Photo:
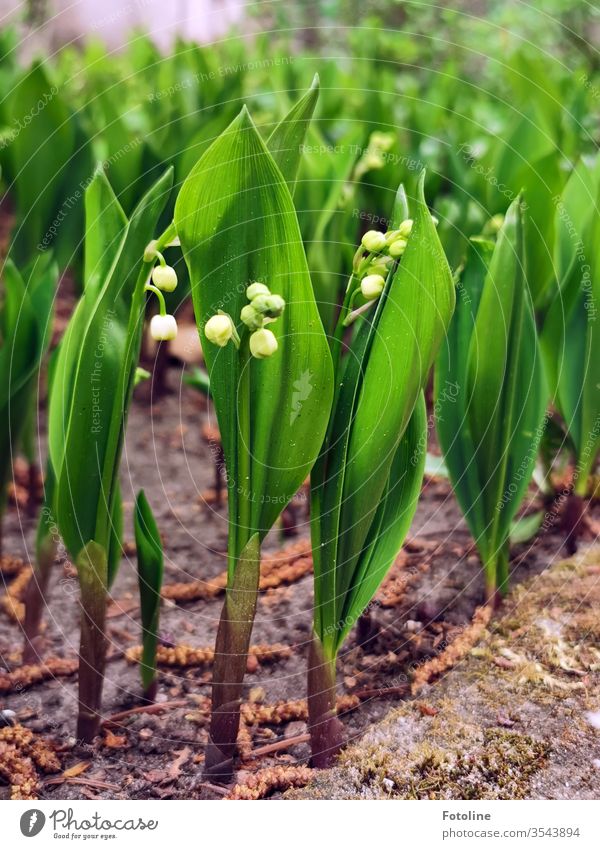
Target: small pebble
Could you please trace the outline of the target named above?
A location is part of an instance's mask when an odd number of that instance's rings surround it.
[[[382,783],[388,792],[390,792],[394,789],[395,785],[395,783],[392,779],[385,777],[387,778],[384,778]]]
[[[17,722],[17,716],[15,712],[9,709],[4,710],[0,711],[0,727],[9,726],[14,726]]]
[[[600,712],[586,712],[585,716],[589,724],[595,729],[600,730]]]

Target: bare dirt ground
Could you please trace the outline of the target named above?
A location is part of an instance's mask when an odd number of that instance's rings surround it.
[[[562,566],[561,530],[550,522],[540,538],[514,549],[512,584],[516,589],[490,624],[476,625],[483,584],[478,559],[446,480],[428,478],[410,536],[379,595],[369,621],[347,643],[339,662],[339,697],[349,737],[362,740],[342,757],[340,766],[297,794],[342,797],[520,798],[524,797],[587,798],[600,794],[599,737],[586,713],[599,711],[600,552],[584,541],[583,558]],[[0,739],[0,799],[19,794],[9,770],[30,772],[31,795],[46,798],[212,798],[225,792],[201,783],[210,694],[210,656],[221,606],[226,544],[226,504],[213,504],[214,460],[218,445],[205,429],[215,423],[204,399],[182,383],[180,366],[168,372],[169,395],[147,403],[148,386],[139,387],[131,412],[122,472],[125,513],[125,552],[108,611],[110,650],[104,697],[106,723],[94,747],[80,747],[74,739],[78,635],[77,578],[64,553],[54,571],[39,652],[48,665],[37,681],[21,669],[18,579],[27,580],[10,559],[3,561],[0,607],[0,708],[16,711],[20,730]],[[238,796],[265,796],[308,781],[304,671],[311,624],[312,592],[305,493],[296,498],[297,535],[291,540],[275,529],[265,547],[266,562],[247,678],[247,700],[243,712]],[[158,712],[135,712],[121,718],[114,715],[141,707],[139,678],[134,658],[141,636],[131,509],[139,488],[145,488],[163,535],[166,558]],[[4,552],[27,563],[32,559],[35,520],[12,503],[6,521]],[[441,664],[465,642],[464,655],[447,674],[427,664]],[[433,681],[414,694],[415,681],[430,675]],[[47,748],[47,757],[34,748],[38,743]],[[207,652],[172,649],[184,645]]]

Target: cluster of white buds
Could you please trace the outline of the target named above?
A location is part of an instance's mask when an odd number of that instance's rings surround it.
[[[170,293],[176,289],[178,281],[175,269],[167,264],[162,254],[157,249],[157,243],[154,239],[147,246],[144,253],[144,261],[150,263],[158,259],[159,264],[154,266],[151,275],[152,283],[148,282],[144,289],[155,294],[159,302],[159,314],[152,317],[150,325],[150,331],[152,338],[156,341],[167,341],[177,338],[177,322],[173,315],[167,314],[164,292]]]
[[[285,302],[281,296],[272,293],[266,285],[261,283],[253,283],[245,290],[249,303],[242,308],[240,315],[240,320],[250,332],[249,343],[250,354],[255,358],[262,359],[269,357],[277,351],[278,345],[275,334],[264,326],[274,321],[284,312]],[[240,339],[231,316],[226,313],[220,311],[206,322],[204,332],[208,341],[221,347],[226,346],[231,339],[239,349]]]
[[[383,292],[387,275],[396,260],[402,256],[406,247],[412,228],[413,223],[412,219],[405,219],[397,229],[384,232],[373,230],[367,231],[362,238],[360,246],[356,253],[354,261],[354,272],[360,280],[360,291],[366,301],[372,301],[378,298]]]

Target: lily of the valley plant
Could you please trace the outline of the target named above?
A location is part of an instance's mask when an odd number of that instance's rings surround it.
[[[220,430],[227,470],[229,515],[228,584],[216,641],[210,734],[205,763],[205,774],[216,780],[226,780],[232,775],[243,681],[258,592],[261,543],[288,501],[293,497],[313,465],[325,433],[333,389],[331,359],[313,293],[292,195],[305,130],[317,98],[317,80],[264,144],[246,108],[203,155],[183,185],[175,208],[175,224],[192,281],[192,296]],[[297,385],[310,386],[299,402]]]
[[[436,365],[437,431],[454,491],[476,543],[484,569],[486,600],[493,603],[507,589],[509,574],[509,537],[512,523],[530,482],[543,429],[547,394],[530,293],[525,272],[521,201],[519,197],[509,208],[495,244],[479,239],[472,242],[460,283],[457,308],[448,336],[448,344],[442,348]]]
[[[598,212],[600,201],[600,156],[591,164],[581,161],[570,177],[557,208],[557,234],[556,263],[559,287],[546,316],[541,336],[542,349],[549,379],[551,398],[563,420],[575,461],[572,487],[567,508],[567,544],[572,551],[575,547],[583,513],[583,502],[600,450],[600,333],[598,312],[600,303],[600,218]]]
[[[137,205],[129,219],[125,215],[102,169],[98,169],[85,194],[86,219],[84,291],[61,343],[52,383],[49,422],[49,450],[55,484],[53,510],[63,541],[78,570],[81,593],[81,638],[80,645],[78,738],[89,742],[98,731],[106,651],[105,620],[107,590],[114,578],[120,560],[122,515],[119,482],[120,457],[141,344],[146,293],[149,288],[160,295],[160,290],[148,280],[161,248],[173,237],[168,233],[147,251],[171,189],[172,175],[170,171],[158,180]]]
[[[6,507],[7,487],[12,468],[12,463],[27,421],[31,416],[36,397],[37,381],[40,366],[49,343],[52,318],[52,310],[58,271],[49,253],[39,257],[21,274],[10,260],[6,260],[2,272],[2,281],[0,291],[0,551],[2,540],[2,518]]]
[[[455,307],[452,277],[423,194],[424,172],[419,181],[413,217],[409,219],[404,192],[400,190],[389,233],[368,231],[357,253],[332,346],[335,375],[335,397],[324,446],[312,475],[311,521],[315,591],[314,623],[308,671],[308,701],[313,765],[327,766],[342,744],[342,726],[336,715],[335,667],[337,655],[351,628],[368,605],[400,549],[415,511],[423,474],[427,436],[423,388]],[[352,326],[352,336],[345,346],[345,327]]]

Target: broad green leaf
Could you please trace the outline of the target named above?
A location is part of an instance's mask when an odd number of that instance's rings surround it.
[[[142,682],[146,688],[151,684],[155,674],[156,650],[158,639],[158,626],[160,607],[160,595],[163,577],[163,554],[160,534],[150,506],[142,489],[137,496],[134,515],[134,525],[138,566],[138,577],[143,635],[143,651],[141,667]]]
[[[287,183],[291,193],[293,194],[298,170],[302,154],[302,147],[318,99],[319,87],[319,76],[315,75],[311,87],[303,97],[299,99],[282,121],[275,128],[267,140],[267,146],[282,175]]]
[[[523,190],[523,201],[528,208],[523,223],[524,233],[525,259],[528,270],[528,283],[536,308],[545,306],[552,294],[555,275],[553,265],[555,199],[561,192],[565,180],[560,168],[560,157],[555,141],[544,124],[538,124],[529,114],[520,118],[512,133],[501,144],[500,152],[495,165],[494,182],[490,182],[489,204],[492,211],[501,211],[506,203],[506,192],[499,189],[508,189],[513,197]]]
[[[143,260],[144,248],[152,238],[171,186],[172,174],[167,171],[140,201],[129,222],[123,222],[120,237],[115,222],[122,219],[120,205],[110,191],[104,173],[98,170],[88,190],[97,202],[88,204],[95,216],[90,222],[90,240],[98,243],[87,250],[88,257],[96,257],[104,270],[104,280],[94,279],[95,270],[88,265],[88,282],[92,281],[84,292],[61,344],[50,405],[49,447],[57,480],[56,505],[59,526],[66,545],[74,558],[90,539],[114,552],[114,529],[118,522],[115,502],[120,454],[139,352],[143,324],[144,286],[150,268]],[[102,243],[109,257],[109,262],[101,250]],[[101,222],[107,227],[105,240]]]
[[[263,538],[310,470],[319,449],[326,426],[332,392],[331,364],[327,344],[313,296],[305,255],[290,192],[283,177],[245,109],[196,164],[180,191],[175,210],[175,221],[190,274],[194,306],[226,458],[229,483],[231,519],[239,537],[234,546],[235,558],[255,531]],[[246,302],[245,289],[253,281],[262,281],[287,301],[283,315],[270,326],[278,339],[278,352],[266,360],[252,359],[249,365],[249,399],[238,399],[239,388],[245,384],[239,355],[233,344],[218,349],[204,337],[204,323],[220,309],[230,314],[241,333],[245,331],[238,317]],[[238,412],[249,406],[250,422],[238,422]],[[248,459],[248,469],[240,473],[240,463]],[[249,443],[242,437],[248,424]]]
[[[491,257],[489,243],[473,243],[463,278],[455,324],[451,325],[448,350],[442,353],[436,372],[438,431],[454,490],[477,544],[487,571],[489,593],[504,580],[508,538],[511,524],[529,485],[543,429],[547,394],[530,294],[524,272],[524,254],[520,202],[518,198],[509,209]],[[456,388],[446,397],[442,394],[448,386]]]
[[[600,294],[600,260],[599,256],[600,232],[598,170],[598,162],[585,180],[580,167],[574,174],[565,191],[568,196],[564,202],[567,215],[573,215],[578,227],[569,249],[568,243],[562,242],[562,268],[566,270],[561,286],[550,307],[544,325],[541,340],[549,378],[551,396],[564,420],[576,453],[576,486],[584,491],[587,478],[593,468],[600,446],[600,344],[597,323]],[[590,204],[589,193],[595,190],[595,200]]]
[[[12,247],[20,261],[30,257],[35,246],[41,242],[69,194],[65,189],[69,165],[75,150],[74,146],[75,132],[72,117],[63,99],[63,94],[48,76],[41,63],[36,62],[27,70],[9,94],[5,108],[7,120],[11,127],[11,134],[5,153],[11,181],[10,192],[14,191],[19,218],[18,228],[16,234],[17,244]]]
[[[338,632],[338,650],[358,618],[374,596],[398,554],[414,517],[421,489],[425,461],[427,440],[427,416],[424,396],[421,394],[394,456],[387,484],[369,532],[369,537],[358,561],[356,570],[346,597],[341,620],[343,626]]]
[[[467,389],[468,354],[482,291],[494,247],[493,242],[477,239],[470,242],[465,266],[457,287],[456,309],[445,341],[441,347],[436,364],[434,385],[436,429],[455,494],[475,538],[479,538],[485,527],[485,517],[480,496],[479,475],[467,417],[468,402]]]
[[[393,456],[406,427],[452,316],[455,300],[451,274],[424,198],[424,172],[420,179],[413,217],[413,228],[404,256],[378,307],[378,313],[352,421],[344,475],[344,493],[340,516],[339,560],[345,566],[340,572],[339,592],[343,592],[365,539],[383,490]]]
[[[424,198],[422,174],[413,217],[413,229],[404,255],[395,272],[390,273],[385,291],[374,308],[374,316],[366,314],[353,338],[349,351],[340,362],[336,396],[326,442],[313,474],[312,503],[313,558],[315,574],[315,628],[326,649],[334,653],[337,639],[336,623],[342,622],[347,603],[353,611],[364,601],[362,596],[354,609],[352,598],[359,583],[360,559],[370,544],[368,540],[378,521],[377,514],[390,479],[390,469],[450,319],[454,305],[454,289],[451,275]],[[394,218],[405,211],[400,203]]]

